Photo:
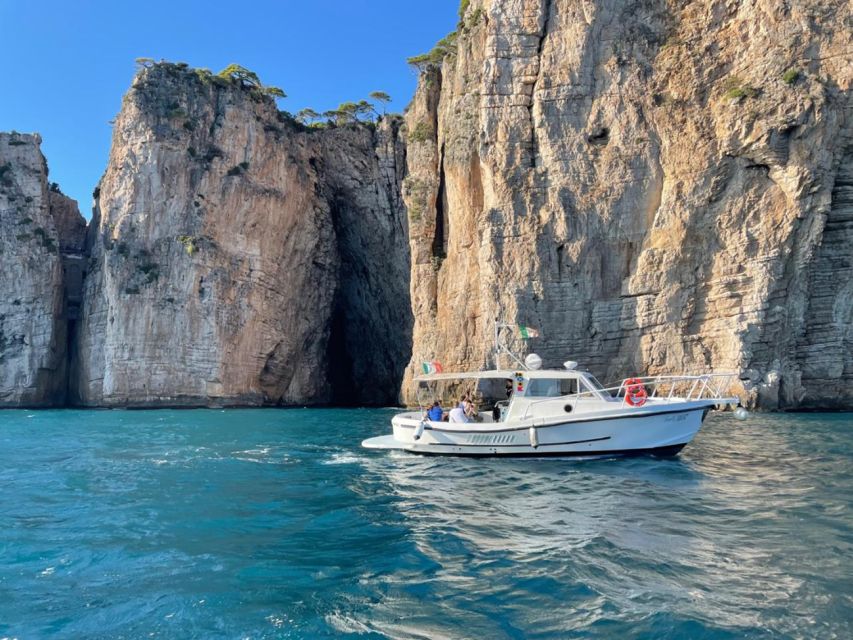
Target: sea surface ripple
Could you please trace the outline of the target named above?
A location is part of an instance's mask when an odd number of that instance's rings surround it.
[[[285,410],[0,411],[0,637],[17,638],[326,638],[853,638],[853,414],[752,415],[745,423],[712,414],[694,442],[675,459],[638,458],[586,461],[550,459],[469,460],[361,450],[361,439],[387,432],[392,410],[289,409]]]

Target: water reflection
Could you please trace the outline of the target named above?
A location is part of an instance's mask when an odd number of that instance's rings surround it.
[[[395,452],[383,459],[371,458],[368,465],[369,470],[383,476],[399,499],[395,505],[406,518],[416,542],[426,552],[440,554],[444,551],[431,548],[434,533],[453,533],[473,550],[511,553],[516,561],[544,553],[558,553],[581,547],[600,537],[621,536],[634,539],[638,521],[632,514],[642,514],[654,506],[658,489],[665,486],[670,492],[694,491],[701,481],[701,475],[680,461],[644,461],[640,467],[633,463],[602,461],[575,463],[568,461],[494,460],[484,461],[426,458]],[[653,547],[660,542],[646,537],[646,544]]]
[[[473,608],[488,614],[479,619],[482,633],[495,633],[501,625],[525,623],[524,603],[548,597],[556,599],[538,621],[563,633],[603,622],[649,620],[668,612],[728,630],[765,628],[769,618],[784,618],[786,633],[802,633],[814,616],[814,607],[824,608],[809,585],[820,578],[813,567],[820,565],[830,569],[829,581],[846,579],[818,555],[822,543],[813,539],[801,558],[792,556],[793,536],[812,537],[799,516],[799,509],[812,508],[817,485],[836,482],[838,469],[822,468],[820,446],[798,454],[795,444],[804,444],[788,430],[768,428],[760,419],[747,426],[711,419],[706,433],[678,459],[639,458],[581,462],[564,460],[476,460],[420,457],[400,452],[366,458],[364,465],[368,475],[378,475],[396,497],[393,505],[407,526],[411,544],[426,566],[439,566],[428,578],[411,573],[397,577],[406,585],[394,590],[396,596],[370,609],[376,629],[416,637],[392,623],[417,603],[418,610],[435,614],[452,602],[455,610]],[[557,606],[556,601],[571,601],[572,607]],[[413,585],[420,598],[407,597]],[[440,634],[432,617],[430,632]]]

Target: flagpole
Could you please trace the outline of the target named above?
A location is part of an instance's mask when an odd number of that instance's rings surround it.
[[[524,368],[527,368],[523,361],[510,350],[508,346],[500,342],[500,331],[504,328],[513,328],[517,325],[512,325],[495,320],[495,368],[499,370],[500,368],[500,356],[502,352],[509,356],[514,362],[516,364]]]
[[[495,344],[494,359],[495,369],[498,370],[500,369],[500,365],[499,338],[499,328],[498,321],[499,320],[495,319],[494,324],[494,332]]]

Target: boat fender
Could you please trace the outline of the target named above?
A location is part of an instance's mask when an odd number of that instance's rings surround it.
[[[420,439],[424,431],[426,425],[425,421],[422,420],[418,425],[414,433],[413,437],[416,441]]]
[[[538,438],[537,429],[534,427],[529,427],[529,434],[530,444],[534,449],[538,448],[539,443]]]

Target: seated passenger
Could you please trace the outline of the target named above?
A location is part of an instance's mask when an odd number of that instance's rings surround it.
[[[463,407],[463,402],[460,402],[458,406],[452,409],[449,413],[449,422],[454,423],[465,423],[469,422],[468,416],[467,416]]]
[[[465,415],[468,419],[470,421],[476,420],[478,416],[478,413],[473,403],[470,399],[470,397],[466,397],[464,401],[462,407]]]
[[[427,416],[429,420],[434,422],[438,422],[442,421],[443,416],[443,412],[441,407],[438,401],[435,401],[427,412]]]

